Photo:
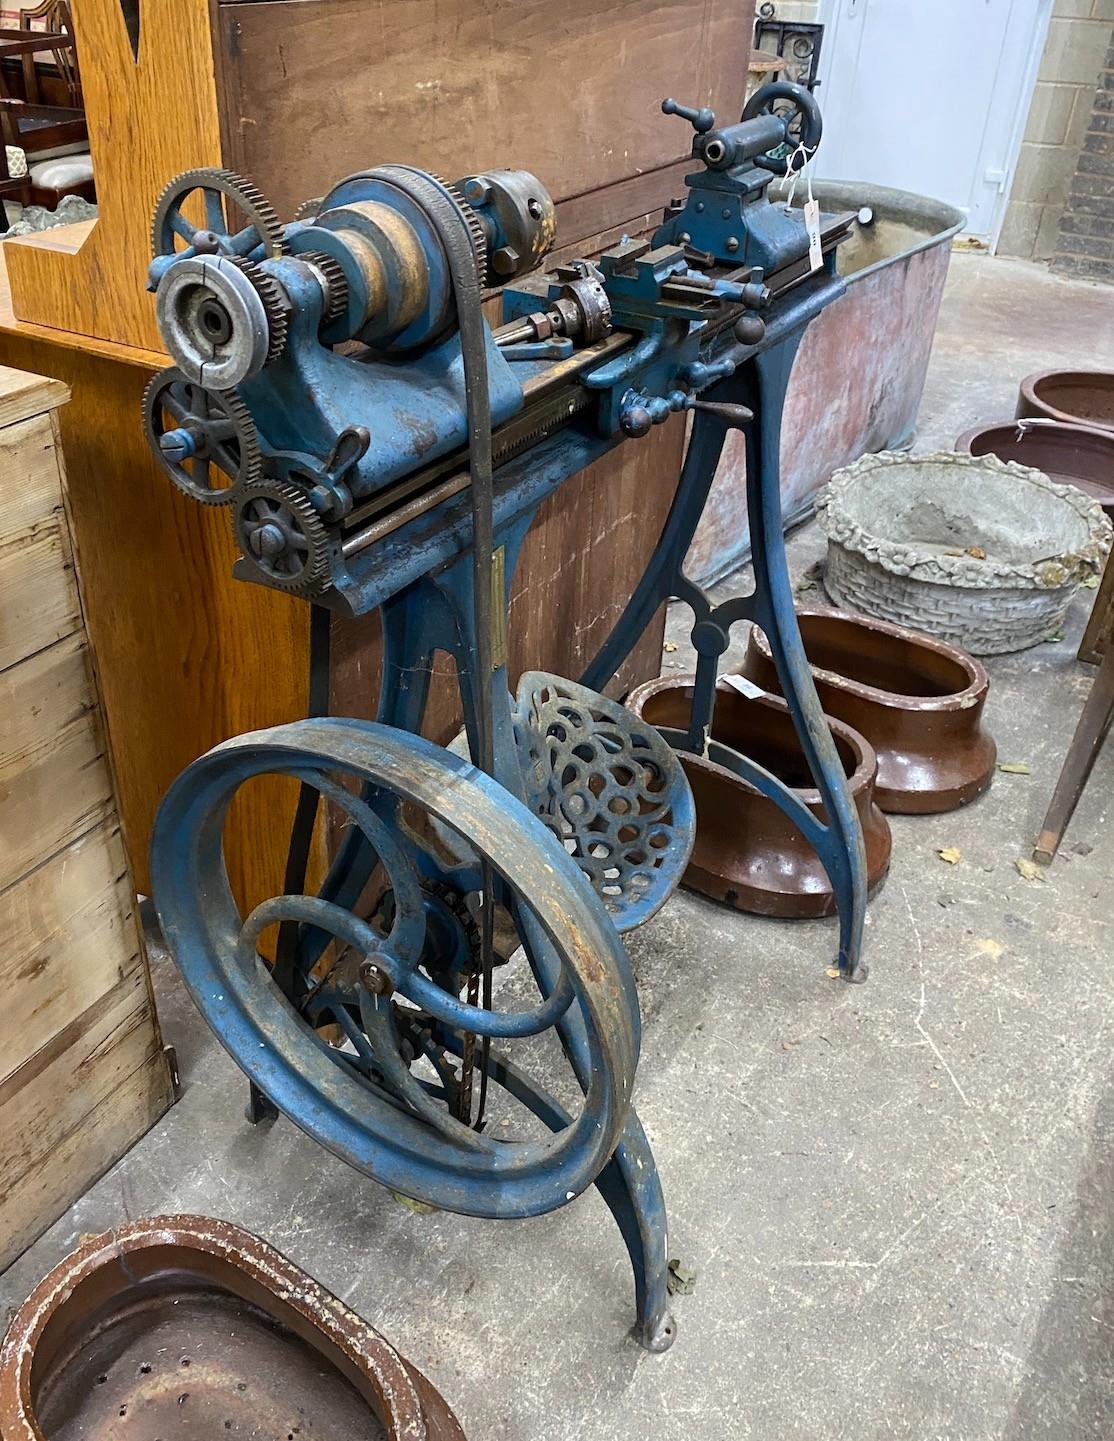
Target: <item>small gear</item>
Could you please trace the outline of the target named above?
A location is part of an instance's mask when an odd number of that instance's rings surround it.
[[[318,215],[325,196],[317,196],[304,201],[298,206],[294,214],[295,222],[314,219]]]
[[[243,490],[234,513],[233,526],[236,541],[245,559],[258,569],[268,584],[287,592],[309,597],[317,595],[326,588],[329,578],[329,531],[303,490],[291,482],[274,479],[264,479]]]
[[[349,286],[343,267],[335,257],[322,251],[303,252],[298,258],[316,267],[326,282],[326,300],[322,321],[323,325],[330,325],[345,313],[349,300]]]
[[[143,428],[156,459],[177,488],[204,505],[230,504],[244,488],[258,482],[262,474],[262,460],[257,431],[246,405],[235,391],[211,391],[189,380],[173,366],[155,375],[144,391],[142,403]],[[230,479],[224,487],[209,484],[212,466]]]
[[[256,186],[234,172],[219,168],[201,168],[187,171],[170,181],[157,199],[152,221],[152,253],[154,257],[175,255],[177,237],[192,247],[196,236],[203,239],[203,249],[234,257],[248,253],[262,243],[268,257],[278,256],[284,251],[284,230],[274,209]],[[196,226],[181,213],[188,198],[200,191],[204,196],[205,222]],[[231,230],[224,203],[227,198],[240,211],[245,223],[236,231]],[[249,229],[255,232],[235,245],[236,238]]]
[[[457,185],[433,173],[429,172],[436,181],[447,190],[459,208],[468,226],[471,238],[481,285],[489,284],[488,267],[488,250],[487,233],[475,210],[464,197]]]
[[[268,348],[265,364],[269,364],[283,353],[287,340],[291,307],[278,281],[255,262],[239,259],[234,262],[242,272],[246,274],[262,300],[268,321]]]

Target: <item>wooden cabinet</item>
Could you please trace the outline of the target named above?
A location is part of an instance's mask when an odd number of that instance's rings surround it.
[[[161,359],[152,298],[143,292],[152,206],[167,178],[190,167],[222,164],[250,175],[284,214],[348,171],[400,160],[452,177],[490,164],[533,168],[558,200],[558,246],[585,254],[649,227],[681,183],[692,132],[658,110],[665,93],[737,118],[744,90],[753,5],[737,0],[619,0],[552,5],[535,0],[238,0],[145,0],[134,52],[118,0],[80,0],[74,14],[101,213],[97,222],[4,243],[10,301],[0,280],[0,360],[61,377],[75,394],[63,424],[90,629],[96,644],[129,854],[139,885],[146,886],[146,850],[155,808],[168,783],[190,760],[227,736],[304,715],[309,616],[304,604],[230,579],[233,549],[226,512],[203,509],[177,495],[147,453],[137,418],[142,385]],[[570,482],[542,508],[519,569],[512,623],[512,659],[575,677],[619,614],[654,544],[672,496],[683,447],[683,424],[676,419]],[[233,885],[246,900],[273,894],[283,870],[283,824],[257,796],[234,814],[225,842]],[[376,623],[373,619],[337,626],[332,690],[335,710],[367,715],[379,673]],[[660,616],[623,672],[624,686],[657,673],[662,629]],[[447,687],[441,684],[428,732],[442,741],[457,723]]]
[[[0,367],[0,938],[0,1158],[0,1269],[37,1236],[162,1113],[170,1102],[170,1082],[159,1034],[116,809],[66,520],[55,410],[68,399],[63,384]]]

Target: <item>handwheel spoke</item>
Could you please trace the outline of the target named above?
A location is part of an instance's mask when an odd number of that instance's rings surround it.
[[[224,210],[223,197],[217,192],[213,190],[204,190],[205,201],[206,223],[208,229],[218,235],[225,235],[228,228]]]
[[[197,229],[182,213],[180,209],[174,211],[169,217],[168,223],[173,231],[182,238],[186,240],[188,244],[192,244]]]
[[[413,1108],[416,1114],[456,1144],[470,1150],[491,1153],[495,1143],[458,1120],[447,1110],[433,1100],[413,1076],[400,1054],[389,997],[368,995],[361,998],[361,1016],[377,1062],[387,1083]]]

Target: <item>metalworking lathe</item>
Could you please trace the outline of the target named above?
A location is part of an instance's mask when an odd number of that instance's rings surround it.
[[[639,1044],[638,1000],[620,934],[650,918],[680,880],[691,845],[694,807],[675,749],[703,751],[777,799],[815,843],[834,881],[841,912],[840,969],[857,980],[865,893],[862,839],[798,638],[782,540],[777,451],[784,390],[805,325],[843,290],[832,257],[850,217],[813,222],[766,195],[770,180],[811,156],[820,140],[820,115],[808,91],[778,83],[756,93],[737,124],[718,127],[710,110],[662,105],[693,125],[693,173],[652,239],[625,239],[599,256],[539,268],[555,242],[554,205],[541,182],[520,170],[489,171],[450,183],[411,167],[386,164],[346,178],[284,226],[252,186],[225,171],[192,171],[171,183],[157,205],[149,280],[173,368],[154,378],[143,403],[151,443],[174,484],[203,504],[228,506],[244,578],[313,601],[310,719],[228,741],[190,766],[167,793],[153,836],[152,885],[167,939],[196,1002],[251,1081],[256,1108],[272,1104],[341,1157],[400,1193],[443,1208],[489,1217],[538,1215],[596,1183],[617,1220],[634,1267],[640,1335],[648,1347],[667,1347],[665,1209],[652,1155],[630,1101]],[[538,505],[562,482],[616,445],[683,411],[696,412],[678,491],[655,554],[612,634],[579,681],[532,672],[509,694],[504,619],[516,558]],[[709,739],[718,661],[742,617],[764,628],[828,817],[823,824],[761,766]],[[688,731],[657,732],[599,693],[667,597],[691,606],[699,668]],[[240,916],[220,854],[223,816],[242,784],[275,772],[302,783],[284,893]],[[755,592],[716,607],[682,567],[729,427],[745,430]],[[386,648],[377,722],[326,716],[328,615],[381,609]],[[471,760],[419,738],[435,650],[456,660]],[[552,1070],[554,1032],[584,1096],[574,1116],[506,1053],[507,1044],[535,1040]],[[322,797],[342,834],[322,887],[305,893],[309,835]],[[503,321],[492,329],[480,311],[484,287],[501,287]],[[273,966],[258,958],[267,928],[276,928]],[[494,1009],[495,970],[508,1005]]]

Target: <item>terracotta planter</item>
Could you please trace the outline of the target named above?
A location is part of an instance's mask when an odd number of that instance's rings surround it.
[[[983,710],[990,682],[984,667],[967,653],[903,627],[821,608],[800,608],[798,622],[824,712],[846,723],[866,738],[877,754],[876,802],[883,811],[919,814],[949,811],[966,804],[985,791],[994,776],[996,744],[983,725]],[[753,626],[740,672],[766,691],[781,692],[765,633]]]
[[[1028,375],[1021,383],[1016,411],[1017,418],[1042,417],[1063,422],[1114,430],[1114,371],[1088,370],[1049,370]]]
[[[994,455],[1003,460],[1033,467],[1056,482],[1074,486],[1102,506],[1108,516],[1114,519],[1114,431],[1095,426],[1069,424],[1038,417],[973,428],[958,437],[955,447],[958,452],[977,456]]]
[[[746,912],[786,918],[811,918],[835,913],[834,893],[817,853],[783,812],[741,776],[705,758],[679,752],[696,804],[696,841],[682,884]],[[794,788],[810,811],[824,818],[819,792],[814,788],[785,701],[776,696],[747,697],[720,680],[711,738],[745,755]],[[891,850],[890,828],[874,801],[876,758],[868,742],[839,720],[830,722],[867,843],[868,884],[872,890],[887,873]],[[693,690],[692,677],[663,677],[637,688],[628,699],[628,707],[655,726],[680,729],[688,727]]]
[[[228,1222],[174,1214],[134,1223],[91,1239],[62,1261],[37,1287],[13,1319],[0,1352],[0,1435],[7,1441],[171,1441],[216,1441],[217,1437],[354,1441],[463,1441],[463,1431],[438,1391],[370,1326],[269,1245]]]

